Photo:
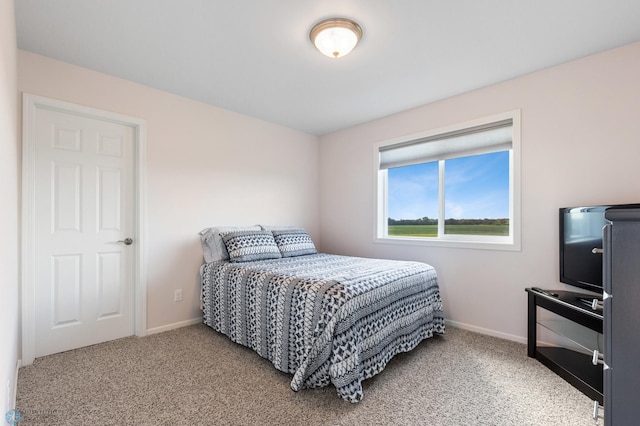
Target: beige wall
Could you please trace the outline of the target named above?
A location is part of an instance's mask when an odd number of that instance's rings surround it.
[[[325,136],[320,139],[321,208],[320,212],[323,246],[328,251],[353,255],[419,260],[433,264],[438,270],[447,318],[469,328],[522,341],[526,335],[526,287],[565,288],[558,280],[558,208],[562,206],[640,202],[640,42],[631,45],[561,65]],[[522,109],[521,193],[522,197],[522,251],[516,252],[392,245],[373,242],[374,199],[373,145],[377,142],[470,120],[514,109]]]
[[[439,273],[447,318],[465,327],[518,340],[526,336],[525,286],[563,288],[558,281],[557,208],[571,205],[640,202],[640,169],[635,165],[640,157],[640,79],[640,42],[404,112],[319,138],[292,130],[26,52],[18,52],[18,89],[22,91],[146,119],[148,126],[148,225],[149,237],[148,328],[160,327],[199,317],[197,276],[202,257],[196,232],[207,226],[218,224],[293,223],[307,227],[322,251],[354,255],[419,260],[435,265]],[[522,110],[522,251],[512,252],[392,245],[373,242],[374,143],[470,120],[514,109]],[[182,287],[185,301],[173,303],[173,290]]]
[[[152,329],[200,317],[198,270],[203,261],[198,234],[201,229],[215,225],[294,224],[306,227],[314,238],[319,238],[318,215],[318,142],[317,137],[217,108],[134,83],[95,72],[24,51],[18,51],[18,87],[20,91],[62,100],[144,119],[147,123],[148,237],[148,301],[147,328]],[[175,303],[173,299],[175,289],[183,289],[183,302]]]
[[[13,407],[16,365],[18,359],[19,335],[18,255],[19,250],[18,243],[19,222],[18,218],[19,192],[19,150],[17,129],[16,52],[16,34],[14,14],[14,0],[0,1],[0,197],[2,201],[0,209],[0,417],[0,423],[4,424],[5,413]]]

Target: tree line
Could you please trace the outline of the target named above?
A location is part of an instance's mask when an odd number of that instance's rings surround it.
[[[445,220],[445,225],[509,225],[509,218],[501,218],[491,219],[487,218],[481,219],[458,219],[450,218]],[[388,225],[437,225],[438,219],[423,217],[424,218],[412,219],[398,219],[388,218]]]

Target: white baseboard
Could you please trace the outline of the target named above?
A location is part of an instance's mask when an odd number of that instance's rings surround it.
[[[146,330],[146,335],[150,335],[172,330],[183,327],[196,324],[202,323],[203,320],[202,317],[199,317],[188,320],[178,322],[158,327],[151,328]]]
[[[13,384],[11,392],[12,392],[11,397],[12,398],[10,407],[8,407],[8,410],[15,410],[16,408],[17,389],[18,379],[19,370],[22,366],[21,361],[19,358],[16,363],[16,365],[14,377]]]
[[[526,344],[528,340],[524,337],[514,335],[500,332],[455,321],[446,319],[445,321],[446,325],[471,331],[478,333]],[[191,325],[202,323],[202,317],[199,317],[188,320],[178,322],[158,327],[147,329],[147,335],[150,335],[172,330]],[[17,378],[17,371],[16,376]]]
[[[514,335],[500,332],[497,331],[471,325],[450,320],[445,320],[445,325],[450,325],[454,327],[463,329],[487,335],[504,339],[521,343],[526,344],[528,340],[524,337]]]

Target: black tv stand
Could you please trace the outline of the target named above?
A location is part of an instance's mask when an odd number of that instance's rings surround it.
[[[589,355],[587,349],[578,350],[560,345],[538,345],[537,338],[538,327],[543,325],[538,316],[537,308],[542,308],[591,330],[602,335],[603,331],[603,316],[601,308],[593,310],[592,306],[594,298],[601,301],[601,297],[580,293],[557,290],[542,290],[535,288],[527,288],[528,298],[528,328],[527,351],[529,357],[535,358],[589,397],[603,405],[603,370],[601,358],[598,353]],[[575,340],[570,336],[566,336],[555,330],[551,331],[569,340]],[[596,350],[603,351],[603,346],[593,347],[589,345],[589,350]],[[595,358],[597,365],[592,364]]]

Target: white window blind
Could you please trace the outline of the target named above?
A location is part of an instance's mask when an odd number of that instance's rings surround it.
[[[379,152],[379,170],[391,168],[443,160],[463,156],[475,155],[512,149],[512,135],[513,119],[507,119],[501,121],[455,131],[391,145],[380,147]]]

